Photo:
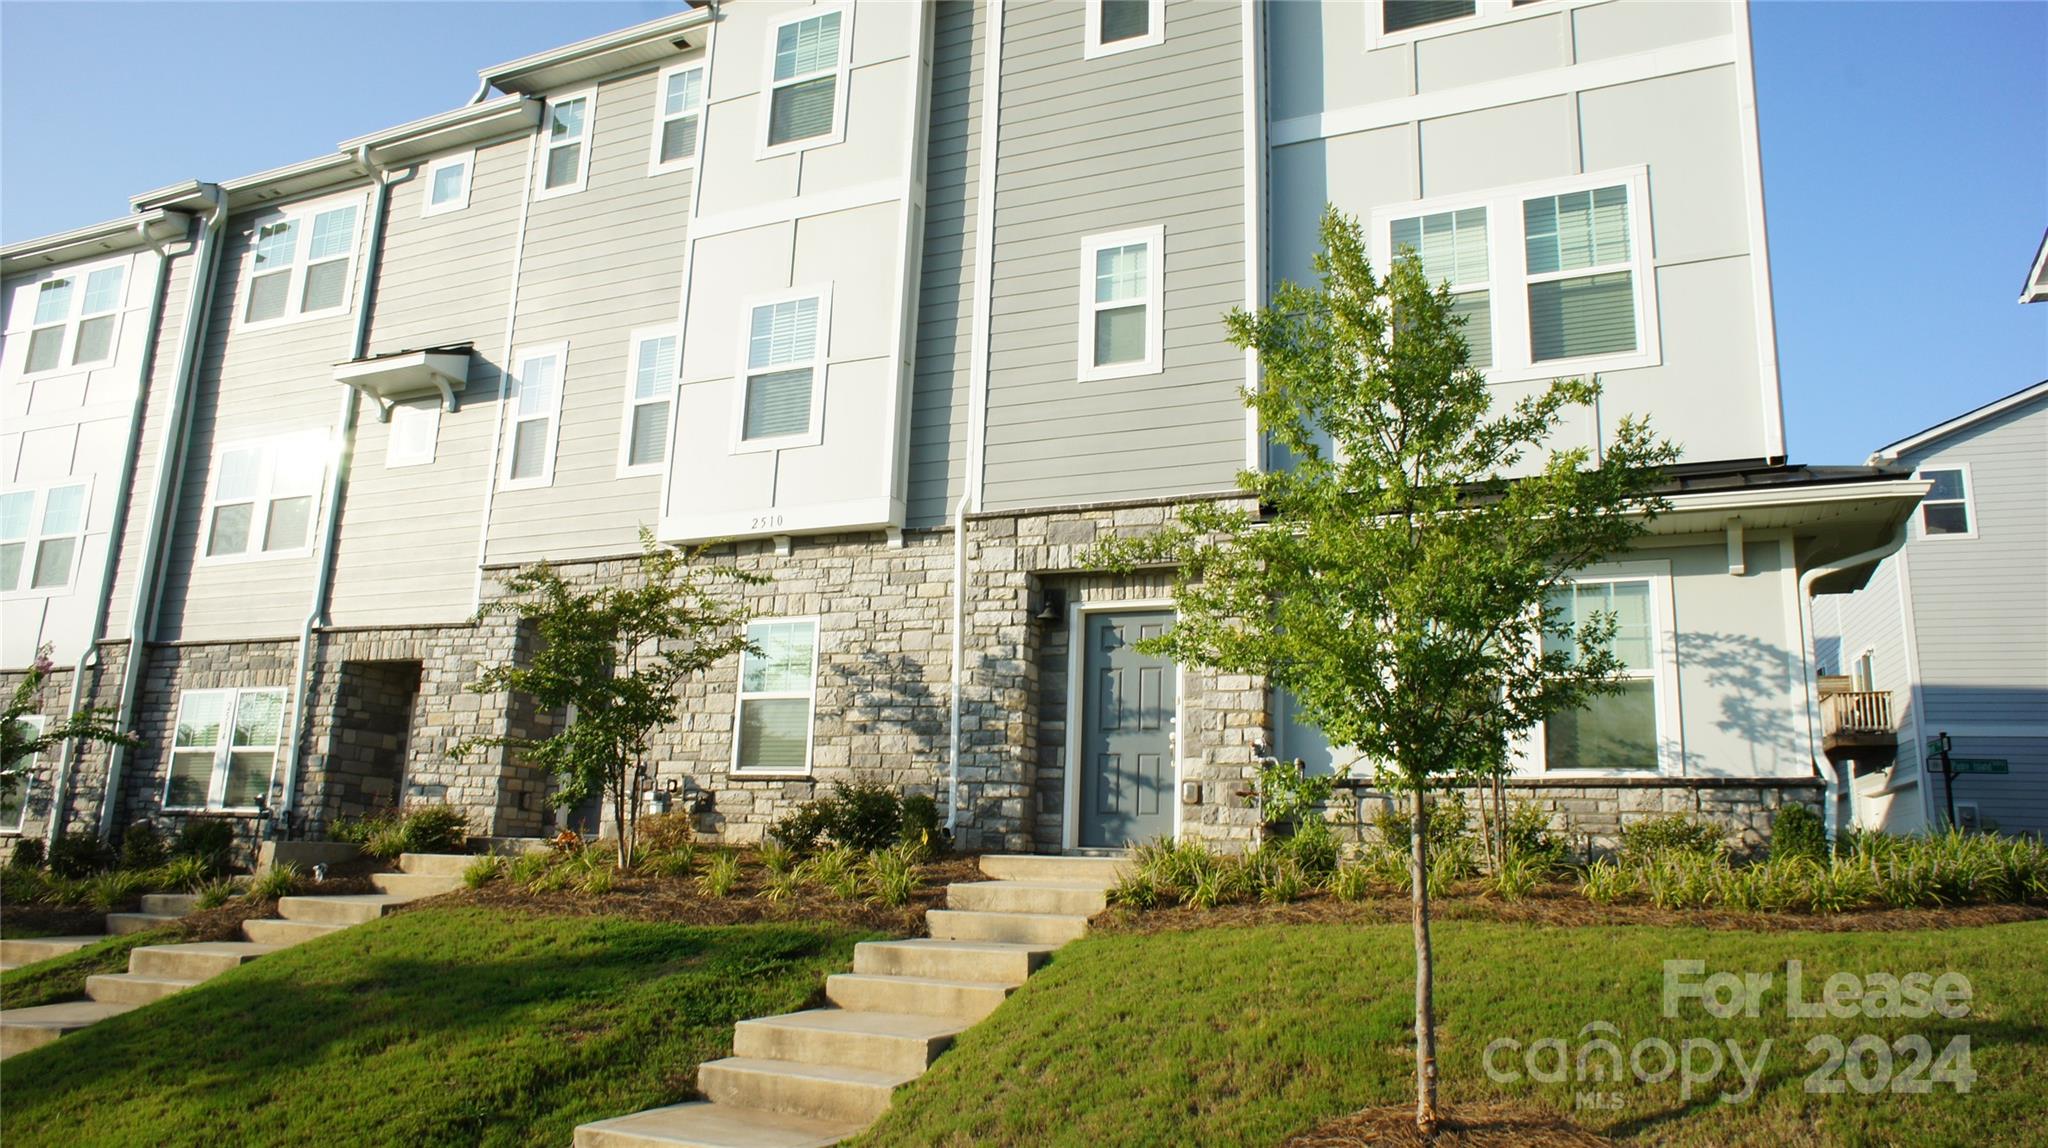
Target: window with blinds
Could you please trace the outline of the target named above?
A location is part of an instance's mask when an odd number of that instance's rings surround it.
[[[786,773],[808,772],[817,653],[817,622],[812,619],[757,620],[748,625],[747,636],[753,648],[743,653],[735,727],[734,768],[739,771]]]
[[[76,271],[36,285],[27,353],[23,365],[23,375],[36,375],[70,369],[86,369],[111,363],[115,357],[119,312],[123,305],[126,263]]]
[[[670,69],[662,74],[659,89],[661,103],[654,129],[649,171],[656,174],[691,166],[696,156],[705,76],[704,66],[697,64]]]
[[[287,691],[280,689],[185,690],[181,695],[163,802],[165,810],[254,809],[265,803],[275,772]]]
[[[1531,355],[1536,363],[1637,350],[1636,309],[1627,186],[1619,185],[1526,200],[1523,206]]]
[[[1958,467],[1921,469],[1916,477],[1933,481],[1933,485],[1920,504],[1921,532],[1924,537],[1975,537],[1974,518],[1970,504],[1969,480],[1966,470]]]
[[[308,432],[264,440],[223,444],[214,455],[203,507],[205,534],[202,552],[207,559],[247,559],[302,553],[310,547],[316,502],[325,473],[326,439],[324,433]]]
[[[544,486],[551,483],[561,403],[567,344],[556,345],[529,349],[515,356],[513,373],[508,381],[507,401],[510,407],[502,486]]]
[[[1463,331],[1472,367],[1484,368],[1492,364],[1492,326],[1489,247],[1486,208],[1482,206],[1393,220],[1389,236],[1396,255],[1414,254],[1431,284],[1448,283],[1453,292],[1453,313],[1464,320]]]
[[[1164,43],[1165,6],[1163,0],[1088,0],[1085,10],[1084,58],[1093,58]]]
[[[596,94],[595,89],[550,100],[547,107],[544,152],[541,163],[539,197],[568,194],[582,190],[587,178],[591,129]]]
[[[1476,11],[1476,0],[1382,0],[1382,33],[1393,33],[1474,15]]]
[[[87,522],[90,488],[88,482],[72,481],[0,493],[0,591],[62,591],[71,588]]]
[[[772,440],[808,435],[812,430],[813,397],[819,371],[821,299],[815,295],[773,302],[753,307],[749,324],[740,437],[744,441]]]
[[[317,204],[295,208],[257,222],[245,277],[241,319],[243,326],[260,326],[313,316],[347,311],[362,215],[360,199],[352,202]]]
[[[1103,379],[1157,372],[1160,368],[1163,229],[1151,228],[1084,239],[1082,246],[1081,352],[1079,366],[1081,379]]]
[[[425,191],[423,197],[422,216],[430,216],[463,210],[468,204],[474,159],[474,151],[439,158],[428,164],[423,176]]]
[[[1603,646],[1624,664],[1621,692],[1595,697],[1579,710],[1554,715],[1543,724],[1545,769],[1655,770],[1660,763],[1658,728],[1658,630],[1653,611],[1653,582],[1647,579],[1580,581],[1553,591],[1548,602],[1560,625],[1571,627],[1574,637],[1545,633],[1546,650],[1577,658],[1577,639],[1590,622],[1612,623]]]
[[[842,11],[831,11],[785,23],[776,28],[773,43],[767,143],[772,147],[833,135],[837,122],[837,98],[842,82]]]
[[[657,471],[665,460],[676,370],[677,340],[672,332],[636,332],[631,342],[622,434],[620,472]]]

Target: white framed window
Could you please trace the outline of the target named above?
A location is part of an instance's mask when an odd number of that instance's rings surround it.
[[[120,315],[125,299],[127,260],[75,269],[32,285],[32,312],[22,373],[26,377],[108,365],[114,360],[117,350]]]
[[[635,331],[630,338],[618,464],[619,475],[659,473],[665,460],[676,381],[677,339],[672,328]]]
[[[439,158],[430,162],[423,171],[422,217],[464,211],[469,202],[475,154],[473,150]]]
[[[1977,537],[1977,523],[1973,502],[1973,489],[1967,463],[1920,468],[1915,477],[1932,481],[1933,486],[1923,498],[1919,508],[1919,535],[1929,539],[1971,539]]]
[[[827,288],[812,287],[780,295],[749,300],[738,360],[742,364],[734,409],[733,437],[735,451],[755,451],[816,444],[821,441],[824,393],[830,324],[830,294]]]
[[[1163,370],[1163,227],[1157,226],[1083,238],[1081,245],[1078,377],[1083,381],[1104,380],[1158,373]]]
[[[240,328],[252,329],[285,324],[302,318],[343,313],[350,307],[362,212],[361,195],[293,206],[257,218],[242,283],[243,298],[237,321]]]
[[[501,487],[509,489],[551,485],[558,437],[568,346],[567,342],[522,349],[514,355],[514,367],[507,380],[507,414]]]
[[[1647,228],[1647,169],[1639,167],[1439,199],[1384,206],[1373,213],[1371,242],[1376,268],[1384,275],[1396,255],[1413,250],[1433,283],[1450,282],[1474,364],[1493,382],[1511,382],[1656,365],[1661,359],[1655,277]]]
[[[91,486],[90,480],[58,482],[0,493],[0,590],[12,594],[41,595],[60,594],[69,590],[74,582],[89,517]]]
[[[163,799],[165,811],[231,810],[253,811],[265,803],[276,767],[283,726],[286,692],[283,688],[186,690],[180,694],[177,721]]]
[[[649,174],[660,174],[693,166],[697,155],[706,73],[703,63],[693,63],[666,68],[659,76],[656,96],[658,107],[650,144]]]
[[[388,469],[431,465],[435,461],[441,408],[438,401],[399,403],[393,407],[389,423],[385,464]]]
[[[267,439],[226,443],[216,449],[204,496],[202,562],[246,561],[305,555],[311,551],[318,512],[320,489],[326,470],[328,444],[325,432],[306,432]]]
[[[13,785],[0,789],[0,834],[17,834],[22,831],[29,797],[35,781],[35,753],[25,753],[6,763]],[[24,740],[41,735],[47,725],[47,716],[40,714],[26,714],[12,720],[25,730]]]
[[[542,127],[544,131],[535,197],[540,199],[583,191],[587,181],[597,90],[592,88],[582,92],[556,97],[548,101]]]
[[[853,9],[849,7],[811,10],[773,25],[767,38],[766,89],[762,114],[762,156],[773,155],[838,142],[843,138]]]
[[[1441,35],[1459,33],[1485,26],[1599,2],[1605,0],[1364,0],[1367,49],[1387,47]]]
[[[1164,43],[1165,6],[1164,0],[1087,0],[1085,8],[1084,58],[1090,59]]]
[[[756,650],[742,653],[734,732],[733,769],[737,773],[808,774],[810,770],[815,698],[818,625],[816,618],[759,619],[748,624],[747,637]]]
[[[1624,663],[1621,692],[1599,696],[1577,711],[1552,716],[1533,733],[1529,755],[1540,772],[1677,773],[1682,765],[1675,630],[1668,562],[1659,561],[1617,563],[1575,575],[1571,582],[1552,590],[1548,604],[1574,632],[1600,615],[1611,615],[1615,627],[1607,649]],[[1576,640],[1544,634],[1545,651],[1575,652]]]

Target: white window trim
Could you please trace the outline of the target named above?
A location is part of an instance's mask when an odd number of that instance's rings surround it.
[[[850,63],[856,5],[850,4],[824,4],[795,11],[770,25],[765,35],[763,68],[761,72],[760,105],[756,158],[765,159],[843,142],[850,94]],[[769,144],[774,90],[821,77],[826,71],[808,73],[779,82],[774,79],[776,43],[780,28],[835,12],[840,13],[837,61],[832,72],[836,77],[832,129],[825,134],[778,144]]]
[[[422,218],[462,211],[468,208],[473,181],[476,152],[472,150],[444,156],[430,162],[422,172]],[[438,205],[433,203],[432,196],[438,173],[459,164],[463,171],[460,188],[456,198]]]
[[[91,526],[94,490],[94,475],[83,475],[50,480],[40,484],[12,487],[0,492],[6,494],[32,492],[27,535],[21,540],[24,544],[23,560],[18,575],[22,585],[12,588],[0,587],[9,599],[51,598],[69,595],[75,590],[85,550],[85,540]],[[82,504],[79,525],[75,534],[45,535],[42,531],[43,515],[50,492],[71,487],[83,487]],[[33,587],[35,565],[45,541],[65,538],[74,539],[71,563],[63,583],[57,586]]]
[[[20,377],[24,381],[48,378],[110,366],[119,359],[122,328],[133,277],[133,260],[127,256],[64,269],[24,284],[17,296],[16,309],[25,316],[25,324],[9,335],[9,343],[18,338],[23,348]],[[61,325],[56,322],[38,325],[35,321],[36,304],[44,284],[57,279],[69,279],[74,282],[68,313],[60,323],[63,328],[56,367],[34,372],[28,371],[28,349],[35,331]],[[85,362],[73,362],[78,335],[84,319],[111,315],[114,327],[106,358]],[[119,298],[112,310],[84,313],[87,280],[93,273],[113,267],[122,268],[122,278]]]
[[[211,566],[307,557],[312,554],[326,508],[324,496],[328,466],[326,432],[309,430],[297,433],[221,442],[213,448],[201,510],[200,535],[194,561],[200,565]],[[283,497],[311,497],[311,505],[304,544],[296,548],[263,550],[271,504],[278,499],[274,481],[277,455],[291,449],[319,450],[323,457],[322,469],[312,488],[303,495],[289,493]],[[221,457],[231,450],[260,449],[262,455],[258,479],[259,493],[251,496],[250,549],[231,554],[208,554],[218,501],[217,488],[222,471]]]
[[[567,390],[569,341],[520,347],[512,356],[512,367],[501,401],[507,404],[503,433],[504,437],[500,452],[503,458],[498,478],[499,490],[512,490],[544,488],[552,485],[560,433],[564,394]],[[549,424],[541,474],[533,478],[517,479],[512,477],[517,430],[521,419],[516,409],[510,406],[515,397],[509,383],[522,377],[526,362],[551,355],[557,359],[557,376],[551,408],[547,416]]]
[[[1164,226],[1155,226],[1088,236],[1081,240],[1077,364],[1078,380],[1084,382],[1109,380],[1163,373]],[[1128,301],[1099,305],[1095,300],[1096,261],[1099,250],[1140,242],[1147,245],[1146,354],[1141,361],[1098,366],[1093,363],[1096,312],[1107,307],[1129,306]]]
[[[818,616],[778,616],[751,618],[749,625],[768,623],[808,623],[812,632],[812,654],[808,689],[804,691],[771,691],[749,692],[744,689],[747,653],[740,654],[731,741],[730,771],[733,776],[752,778],[807,777],[812,775],[814,761],[817,675],[821,652],[821,626]],[[749,700],[785,700],[804,697],[809,703],[803,768],[799,770],[775,769],[748,769],[740,767],[741,729],[744,705]]]
[[[818,445],[822,442],[824,406],[831,343],[832,284],[814,285],[742,299],[734,375],[735,381],[730,428],[731,454],[742,454]],[[809,366],[812,371],[811,405],[806,433],[751,439],[744,438],[746,399],[749,380],[755,373],[775,373],[796,369],[807,364],[787,363],[755,371],[748,365],[752,314],[757,308],[812,297],[819,300],[818,337]]]
[[[1165,39],[1165,0],[1149,0],[1148,29],[1146,35],[1107,43],[1100,41],[1102,0],[1085,0],[1084,59],[1094,59],[1162,44]]]
[[[1391,33],[1383,32],[1384,24],[1383,0],[1364,0],[1366,40],[1365,47],[1369,50],[1407,44],[1417,40],[1433,38],[1573,9],[1591,4],[1608,2],[1608,0],[1552,0],[1515,6],[1511,0],[1476,0],[1474,14],[1445,20]]]
[[[1488,190],[1484,192],[1391,204],[1373,211],[1368,245],[1376,272],[1385,276],[1392,262],[1391,224],[1400,219],[1484,206],[1488,213],[1489,293],[1492,333],[1492,365],[1481,371],[1488,383],[1528,382],[1607,371],[1658,366],[1662,360],[1653,237],[1649,227],[1647,167],[1637,166]],[[1527,288],[1533,282],[1575,278],[1619,270],[1629,270],[1635,290],[1635,323],[1639,347],[1633,351],[1537,362],[1532,358]],[[1631,254],[1628,263],[1532,276],[1528,275],[1522,204],[1527,200],[1618,185],[1627,187]]]
[[[430,466],[436,461],[442,408],[438,401],[422,403],[401,402],[395,405],[387,422],[385,462],[385,469],[402,469],[416,467]],[[424,452],[404,452],[397,449],[397,430],[400,417],[430,419],[433,429]]]
[[[354,193],[284,206],[256,217],[250,223],[252,239],[243,255],[231,329],[235,331],[256,331],[286,326],[305,320],[346,315],[353,309],[353,296],[367,223],[366,194]],[[313,311],[302,310],[303,295],[314,221],[320,214],[352,205],[356,208],[355,227],[346,261],[341,300],[336,306]],[[262,227],[287,219],[292,220],[302,229],[302,236],[294,246],[293,261],[289,269],[285,310],[277,317],[255,321],[246,318],[256,269],[256,238]]]
[[[709,93],[707,62],[700,60],[672,66],[659,72],[654,95],[655,112],[650,137],[648,174],[652,176],[694,168],[704,142],[704,116]],[[694,109],[670,116],[664,112],[667,90],[671,77],[692,71],[707,73],[699,85],[700,100]],[[662,139],[668,123],[690,117],[697,118],[697,136],[696,145],[689,156],[664,163],[661,158]]]
[[[1651,633],[1654,641],[1655,671],[1646,677],[1654,683],[1658,761],[1656,769],[1547,769],[1545,723],[1535,726],[1516,746],[1520,774],[1560,777],[1613,778],[1684,775],[1684,748],[1679,695],[1678,652],[1670,561],[1659,559],[1602,564],[1572,575],[1573,585],[1640,581],[1650,582]]]
[[[534,200],[549,199],[578,193],[586,189],[592,155],[598,103],[598,88],[594,86],[580,91],[564,93],[547,100],[537,130],[539,137],[535,153],[536,168],[532,175]],[[577,175],[574,182],[550,189],[545,186],[550,154],[555,147],[566,145],[553,142],[550,135],[553,113],[556,106],[577,100],[585,100],[583,130],[577,140],[581,145]]]
[[[181,690],[173,713],[169,747],[166,752],[166,768],[161,800],[163,812],[208,812],[255,813],[261,806],[227,806],[223,803],[230,759],[233,749],[233,728],[243,695],[270,693],[279,694],[283,701],[278,739],[273,748],[271,771],[265,785],[266,796],[275,784],[279,762],[292,716],[286,687],[239,687],[232,688]],[[176,747],[176,728],[186,697],[211,694],[229,694],[229,702],[223,713],[219,742],[212,748],[214,760],[209,779],[206,803],[198,806],[170,804],[170,790],[176,758],[181,751]],[[195,747],[181,752],[195,755],[200,750]],[[243,750],[260,748],[246,745]]]
[[[616,471],[617,477],[632,477],[663,474],[672,449],[678,394],[678,380],[672,376],[667,389],[661,398],[644,400],[637,397],[639,360],[642,344],[663,338],[676,339],[675,361],[679,369],[681,360],[680,340],[675,326],[635,329],[629,337],[622,403]],[[664,444],[662,459],[654,463],[632,464],[630,454],[634,419],[639,406],[665,402],[669,408],[668,431],[669,442]]]
[[[21,834],[24,829],[29,802],[36,779],[37,755],[33,753],[22,754],[21,781],[17,796],[17,814],[12,825],[0,824],[0,836],[13,836]],[[48,726],[48,715],[37,713],[20,715],[16,720],[32,727],[36,736],[40,736]],[[14,763],[4,763],[11,768]]]
[[[1915,506],[1912,521],[1913,536],[1918,540],[1935,543],[1972,540],[1978,537],[1978,520],[1974,497],[1975,489],[1973,475],[1969,464],[1965,462],[1925,464],[1915,468],[1915,479],[1924,479],[1929,471],[1957,471],[1961,472],[1964,488],[1964,497],[1959,500],[1949,499],[1933,500],[1928,497]],[[1934,534],[1926,530],[1924,508],[1929,505],[1948,505],[1959,501],[1964,506],[1967,528],[1964,532]]]

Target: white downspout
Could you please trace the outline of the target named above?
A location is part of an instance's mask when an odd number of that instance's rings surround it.
[[[958,827],[960,803],[960,774],[964,664],[965,583],[967,570],[965,539],[965,521],[970,498],[964,493],[957,502],[953,518],[954,548],[952,641],[951,648],[949,791],[946,827],[949,836],[955,836]]]
[[[137,232],[157,254],[157,278],[145,330],[128,435],[110,522],[107,555],[99,581],[94,618],[86,643],[73,663],[73,675],[66,709],[67,719],[80,711],[86,672],[99,666],[98,645],[104,637],[110,610],[110,595],[141,445],[141,435],[154,357],[171,270],[170,256],[163,246],[149,237],[149,221],[138,221]],[[53,846],[64,822],[69,783],[81,747],[78,739],[68,739],[64,744],[53,780],[50,817],[46,832],[47,842]]]
[[[1864,564],[1877,562],[1898,552],[1906,542],[1910,517],[1902,518],[1891,537],[1877,547],[1815,567],[1799,576],[1798,588],[1801,634],[1802,677],[1811,759],[1816,770],[1820,769],[1823,756],[1819,744],[1818,693],[1813,668],[1819,658],[1813,642],[1815,635],[1812,607],[1813,586],[1819,578]],[[1830,761],[1825,770],[1826,794],[1825,821],[1830,853],[1834,851],[1838,828],[1837,768]]]
[[[332,582],[334,553],[361,395],[354,386],[344,386],[336,432],[337,450],[329,475],[316,560],[315,586],[299,636],[294,671],[283,788],[278,801],[278,821],[273,822],[272,832],[288,829],[294,809],[307,716],[308,681],[314,631],[325,624]],[[356,161],[376,179],[357,293],[357,306],[349,360],[361,359],[365,353],[391,184],[400,181],[372,158],[367,144],[357,149]],[[407,169],[406,179],[416,168]]]
[[[200,192],[212,203],[195,246],[187,309],[180,334],[180,356],[166,417],[165,437],[157,459],[149,522],[130,608],[127,656],[124,665],[116,719],[117,728],[131,730],[145,661],[147,640],[153,628],[161,586],[161,569],[168,544],[168,521],[175,513],[182,483],[191,400],[214,295],[219,241],[228,213],[227,196],[215,185],[204,185]],[[112,750],[99,812],[99,837],[109,839],[120,796],[121,775],[129,749],[117,743]],[[145,376],[140,385],[146,390],[150,382]]]

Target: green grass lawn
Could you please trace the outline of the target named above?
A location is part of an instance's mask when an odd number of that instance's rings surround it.
[[[84,996],[86,979],[92,975],[127,972],[130,952],[135,948],[148,945],[177,943],[181,937],[176,929],[156,929],[138,933],[112,936],[69,953],[24,965],[0,974],[0,1008],[25,1008]]]
[[[2048,921],[1922,932],[1744,932],[1643,926],[1558,928],[1464,921],[1437,925],[1440,1059],[1446,1101],[1516,1100],[1554,1110],[1617,1138],[1664,1144],[2016,1144],[2048,1141],[2040,1084],[2048,1078]],[[1272,1145],[1327,1118],[1372,1105],[1412,1102],[1412,945],[1406,926],[1295,925],[1093,936],[1066,947],[994,1016],[965,1034],[858,1144],[878,1145]],[[1773,1040],[1753,1100],[1724,1104],[1719,1090],[1738,1088],[1733,1068],[1684,1100],[1677,1077],[1655,1084],[1491,1083],[1482,1068],[1482,1051],[1495,1039],[1560,1038],[1575,1059],[1585,1024],[1614,1024],[1624,1052],[1644,1038],[1735,1040],[1753,1063],[1761,1039]],[[1966,1095],[1939,1084],[1930,1095],[1808,1094],[1802,1083],[1826,1058],[1805,1045],[1823,1033],[1848,1041],[1860,1034],[1927,1036],[1937,1054],[1954,1034],[1970,1035],[1976,1083]],[[1809,1001],[1833,971],[1965,973],[1975,995],[1966,1019],[1793,1019],[1786,1014],[1786,960],[1800,960]],[[1704,960],[1707,972],[1772,973],[1758,1018],[1717,1019],[1689,1000],[1675,1020],[1662,1016],[1665,959]],[[1527,1073],[1521,1057],[1503,1052],[1495,1063]],[[1609,1094],[1579,1108],[1578,1090]]]
[[[255,961],[185,992],[6,1061],[0,1136],[8,1145],[511,1144],[565,1146],[576,1124],[689,1097],[698,1063],[728,1053],[735,1020],[800,1008],[820,994],[825,975],[846,968],[859,934],[836,927],[789,924],[702,927],[601,918],[516,915],[479,909],[424,909],[358,927]]]

